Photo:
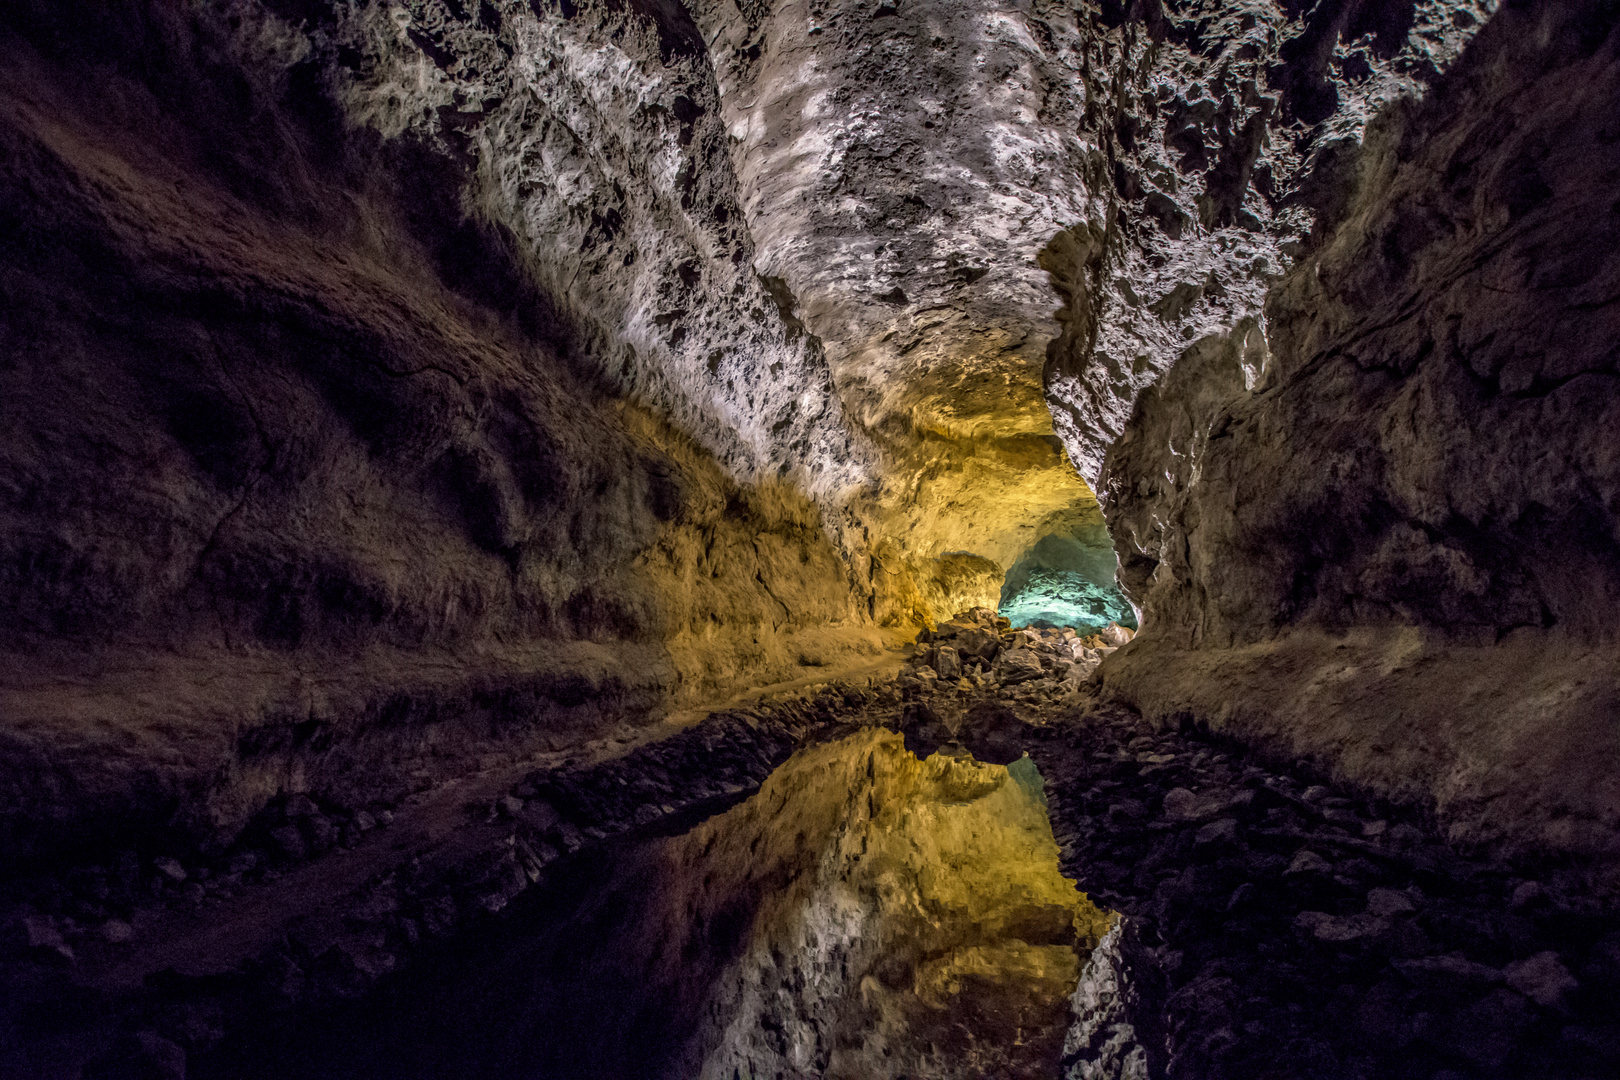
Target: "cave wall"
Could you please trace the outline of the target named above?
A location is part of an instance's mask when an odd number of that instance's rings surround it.
[[[1612,6],[1568,3],[1506,5],[1426,93],[1385,107],[1344,162],[1303,257],[1271,290],[1261,316],[1187,348],[1164,380],[1141,396],[1105,467],[1104,502],[1121,555],[1122,581],[1145,608],[1144,633],[1105,669],[1108,690],[1164,718],[1210,717],[1218,727],[1321,758],[1325,766],[1440,809],[1459,837],[1521,851],[1577,853],[1610,861],[1620,852],[1619,737],[1612,614],[1620,585],[1615,444],[1620,218],[1616,101],[1620,99],[1620,39]]]
[[[808,420],[775,421],[764,404],[725,424],[704,418],[722,403],[654,394],[612,365],[635,350],[600,327],[637,325],[628,304],[552,291],[550,273],[578,273],[599,213],[587,205],[569,217],[576,265],[553,262],[481,206],[480,159],[439,131],[381,130],[349,116],[329,63],[349,57],[317,5],[218,5],[119,5],[64,13],[49,5],[8,5],[0,109],[0,412],[0,516],[0,713],[0,809],[8,852],[119,830],[168,827],[194,839],[227,834],[277,790],[314,790],[349,803],[397,795],[491,760],[591,737],[747,680],[766,682],[876,649],[869,599],[815,501],[815,418],[803,382],[826,378],[804,341],[790,349],[782,320],[756,282],[733,309],[704,312],[733,334],[765,336],[791,376],[750,369],[762,396],[790,394]],[[654,293],[680,277],[678,252],[661,232],[646,243],[677,266],[646,281],[586,273],[586,279]],[[641,122],[674,150],[684,145],[678,113],[648,103]],[[658,63],[657,24],[644,19],[620,31]],[[754,421],[783,424],[777,443],[749,434]],[[820,476],[855,461],[845,439]],[[589,188],[589,162],[573,161],[576,184]]]
[[[125,2],[71,12],[18,0],[5,5],[0,379],[5,381],[0,547],[6,828],[20,849],[86,820],[165,821],[198,835],[229,824],[284,787],[397,793],[490,758],[599,735],[621,719],[850,658],[900,629],[988,601],[1046,538],[1084,537],[1105,509],[1146,632],[1105,666],[1105,688],[1164,718],[1193,715],[1278,743],[1451,812],[1465,834],[1604,851],[1615,824],[1605,653],[1615,551],[1606,428],[1612,355],[1609,9],[1556,3],[1501,11],[1487,0],[848,2],[537,0]]]
[[[1082,477],[1098,485],[1108,447],[1123,433],[1138,395],[1161,378],[1195,340],[1232,333],[1247,319],[1259,319],[1270,286],[1294,263],[1318,228],[1322,209],[1342,195],[1343,173],[1371,116],[1386,102],[1423,93],[1452,63],[1496,6],[1493,0],[1240,0],[1108,0],[1076,15],[1089,30],[1081,68],[1088,81],[1081,137],[1087,149],[1086,180],[1093,195],[1084,212],[1048,239],[1038,258],[1064,304],[1055,315],[1062,329],[1048,346],[1045,383],[1056,429]]]

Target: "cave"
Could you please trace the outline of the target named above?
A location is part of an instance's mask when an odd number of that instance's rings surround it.
[[[1063,1080],[1598,1080],[1620,1066],[1620,7],[1605,0],[98,0],[4,0],[0,16],[0,1077],[24,1080],[1059,1078]]]

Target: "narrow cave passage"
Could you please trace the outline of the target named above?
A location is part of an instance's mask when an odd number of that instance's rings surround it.
[[[0,1080],[1058,1078],[1062,1080],[1614,1080],[1620,1052],[1620,8],[1608,0],[2,0],[0,26]]]

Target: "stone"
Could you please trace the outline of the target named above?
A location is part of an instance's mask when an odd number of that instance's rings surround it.
[[[1533,880],[1520,883],[1514,890],[1510,899],[1510,909],[1517,911],[1525,911],[1543,906],[1550,900],[1547,891],[1541,883]]]
[[[119,919],[109,919],[101,925],[99,932],[102,938],[109,943],[118,944],[130,941],[134,935],[134,930],[129,922]]]
[[[953,646],[940,646],[937,651],[934,663],[935,670],[941,679],[952,680],[959,678],[961,673],[961,664],[958,652]]]
[[[249,872],[259,865],[259,856],[254,852],[248,851],[233,854],[227,864],[227,872],[234,875],[241,875]]]
[[[518,817],[524,809],[524,800],[513,795],[507,794],[498,799],[496,804],[499,812],[504,816],[512,818]]]
[[[1001,647],[1000,637],[993,632],[983,629],[970,629],[958,635],[953,642],[961,657],[973,656],[986,661],[993,660]]]
[[[1387,888],[1374,888],[1367,893],[1367,911],[1373,915],[1388,916],[1412,913],[1417,910],[1415,903],[1406,892]]]
[[[175,883],[184,882],[187,878],[187,872],[179,861],[171,857],[159,857],[153,860],[153,866],[168,880]]]
[[[1110,646],[1117,647],[1127,644],[1134,635],[1134,631],[1117,623],[1110,623],[1100,632],[1105,644]]]
[[[1333,869],[1332,864],[1315,852],[1308,849],[1301,849],[1295,855],[1284,872],[1285,876],[1322,875],[1330,874]]]
[[[359,832],[364,833],[377,826],[378,822],[375,816],[368,811],[363,809],[356,812],[353,822],[355,827]]]
[[[14,950],[37,959],[72,962],[75,958],[74,951],[66,942],[61,933],[48,918],[38,915],[25,915],[14,921],[9,935]]]
[[[1001,652],[995,661],[993,671],[996,678],[1003,685],[1011,686],[1043,677],[1045,673],[1039,658],[1032,650],[1025,648],[1015,648]]]
[[[1563,964],[1557,954],[1551,951],[1543,951],[1523,960],[1508,965],[1503,972],[1509,986],[1545,1009],[1565,1011],[1571,996],[1578,988],[1578,983]]]
[[[1230,819],[1221,819],[1203,826],[1195,833],[1195,846],[1199,848],[1222,847],[1232,847],[1237,845],[1239,827],[1237,821]]]
[[[1194,821],[1203,809],[1203,802],[1190,790],[1178,787],[1171,790],[1165,794],[1162,806],[1163,815],[1171,821]]]
[[[1356,944],[1382,937],[1391,929],[1388,919],[1376,914],[1368,913],[1338,916],[1316,911],[1307,911],[1299,914],[1294,921],[1296,928],[1312,934],[1318,940],[1332,944]]]

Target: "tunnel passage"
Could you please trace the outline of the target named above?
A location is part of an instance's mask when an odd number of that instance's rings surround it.
[[[1114,549],[1104,529],[1099,538],[1094,535],[1081,538],[1056,534],[1045,535],[1007,571],[997,610],[1017,628],[1027,627],[1046,628],[1072,627],[1084,634],[1099,631],[1114,622],[1135,630],[1138,626],[1134,609],[1116,584]]]

